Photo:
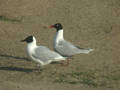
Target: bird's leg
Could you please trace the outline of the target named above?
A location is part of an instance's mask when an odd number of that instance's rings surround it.
[[[38,72],[43,70],[43,67],[39,64],[37,64],[36,67],[36,71]]]
[[[66,63],[67,67],[69,64],[70,58],[67,59],[67,65]]]
[[[39,64],[37,64],[37,67],[40,68],[42,66]]]
[[[70,58],[67,58],[67,63],[66,64],[62,63],[62,66],[69,66],[69,62]]]

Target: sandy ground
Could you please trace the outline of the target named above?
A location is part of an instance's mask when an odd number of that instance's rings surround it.
[[[120,0],[0,0],[0,90],[120,90],[120,49]],[[59,64],[51,64],[47,65],[42,69],[38,70],[35,63],[26,59],[25,47],[26,45],[25,43],[21,43],[20,40],[24,39],[27,35],[34,35],[37,39],[38,45],[44,45],[52,49],[53,41],[55,34],[55,29],[48,29],[49,25],[57,23],[58,22],[62,23],[64,27],[64,35],[65,39],[81,47],[92,48],[96,49],[89,54],[83,54],[75,55],[71,61],[69,67],[64,67]]]

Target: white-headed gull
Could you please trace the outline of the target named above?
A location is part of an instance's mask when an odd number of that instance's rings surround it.
[[[59,53],[60,54],[65,57],[69,57],[75,54],[78,54],[83,53],[87,54],[95,49],[83,48],[81,48],[76,46],[69,42],[64,39],[63,32],[63,27],[60,23],[56,23],[56,24],[50,26],[50,28],[55,28],[57,30],[56,35],[54,42],[54,47],[55,51]]]
[[[27,49],[26,47],[27,52],[27,56],[32,60],[42,65],[46,65],[52,62],[53,61],[58,61],[67,59],[56,52],[52,51],[48,48],[44,46],[37,46],[35,37],[33,36],[29,36],[23,40],[20,41],[25,42],[27,42]]]

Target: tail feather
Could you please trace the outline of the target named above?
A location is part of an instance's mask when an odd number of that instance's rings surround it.
[[[80,49],[80,53],[84,53],[87,54],[91,52],[92,51],[94,51],[94,49]]]
[[[68,59],[65,57],[57,57],[57,59],[56,57],[54,61],[59,61]]]

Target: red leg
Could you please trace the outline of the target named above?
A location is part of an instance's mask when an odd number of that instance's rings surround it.
[[[67,60],[67,64],[66,64],[68,67],[69,63],[69,59],[70,61],[69,57]]]
[[[62,63],[62,66],[69,66],[69,59],[68,57],[67,62],[66,64]]]

